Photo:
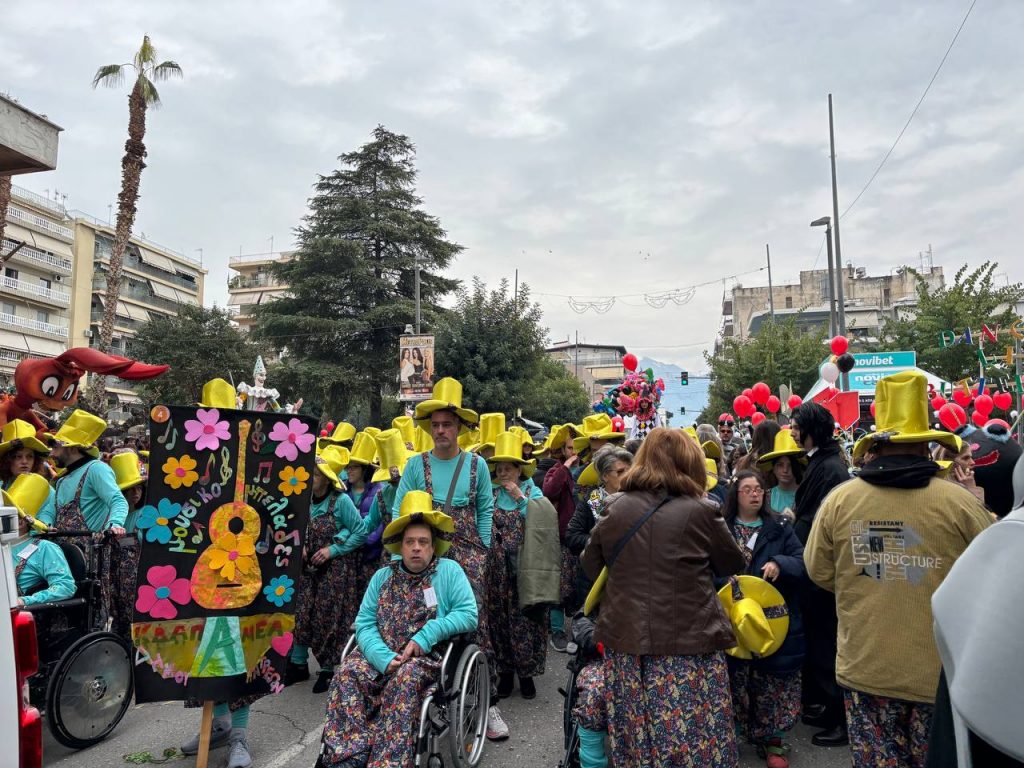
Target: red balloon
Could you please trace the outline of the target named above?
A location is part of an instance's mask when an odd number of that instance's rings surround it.
[[[937,411],[943,407],[947,402],[945,398],[940,395],[936,394],[931,400],[931,406],[934,411]]]
[[[1013,406],[1013,398],[1011,393],[1002,391],[996,393],[992,398],[995,406],[1001,410],[1007,411]]]
[[[766,417],[764,413],[759,411],[755,411],[751,417],[751,421],[752,425],[756,426],[765,421]]]
[[[875,416],[876,408],[875,403],[876,402],[872,401],[869,406],[870,415],[871,415],[873,419]]]
[[[958,388],[953,391],[953,399],[955,403],[963,408],[968,407],[973,399],[973,395],[968,391],[966,391],[961,388]]]
[[[753,395],[752,388],[746,388],[740,393],[744,396],[753,401]]]
[[[983,415],[987,419],[993,410],[994,404],[993,398],[987,394],[983,394],[976,398],[974,404],[975,410]]]
[[[781,402],[779,398],[771,394],[767,399],[765,403],[765,406],[769,413],[773,414],[778,413],[781,408]]]
[[[334,431],[336,425],[333,421],[329,421],[326,425],[326,428],[329,433]]]
[[[751,397],[756,404],[760,405],[764,405],[771,393],[771,391],[767,384],[758,381],[751,389]]]
[[[849,342],[846,337],[837,335],[831,340],[830,345],[831,352],[836,356],[840,356],[846,353],[849,347]]]
[[[956,431],[967,424],[967,418],[966,413],[962,407],[955,403],[948,403],[938,410],[938,416],[939,420],[943,427],[952,432]]]
[[[794,409],[800,406],[803,402],[802,398],[798,395],[794,394],[788,398],[787,403],[790,409]]]
[[[978,427],[984,427],[988,419],[986,415],[976,409],[972,414],[971,419],[974,424]]]
[[[627,353],[622,359],[623,366],[627,371],[633,372],[637,369],[639,361],[635,355],[631,353]]]
[[[733,406],[734,412],[741,418],[745,418],[750,416],[755,412],[756,408],[750,398],[744,395],[739,395],[734,399]]]
[[[326,429],[324,429],[320,431],[320,436],[323,437],[328,437],[330,432]]]
[[[611,419],[612,432],[624,432],[625,428],[624,421],[621,416],[616,416]]]

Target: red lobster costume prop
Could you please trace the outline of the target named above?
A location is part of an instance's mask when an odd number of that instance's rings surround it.
[[[16,395],[0,404],[0,428],[15,419],[21,419],[34,425],[38,431],[46,431],[46,426],[31,409],[36,402],[48,410],[58,411],[76,404],[79,390],[79,380],[87,372],[114,376],[127,380],[141,380],[153,378],[169,370],[168,365],[148,365],[120,356],[105,354],[89,347],[72,348],[54,358],[28,359],[21,361],[15,369],[14,379]]]

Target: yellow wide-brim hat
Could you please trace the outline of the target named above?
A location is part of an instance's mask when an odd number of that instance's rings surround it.
[[[553,446],[553,442],[564,427],[564,425],[557,424],[551,426],[541,446],[535,448],[534,453],[535,456],[547,456]],[[565,438],[562,436],[562,441],[559,445],[559,448],[564,442]]]
[[[534,441],[532,436],[526,428],[520,425],[515,425],[509,428],[509,431],[513,432],[519,435],[522,441],[523,446],[530,445],[536,449],[536,444]]]
[[[114,455],[110,459],[109,464],[114,473],[119,489],[123,491],[146,482],[146,478],[143,474],[139,455],[132,451],[125,451]]]
[[[784,456],[789,456],[793,460],[803,459],[806,453],[795,441],[792,435],[791,429],[787,427],[780,430],[774,437],[773,450],[761,456],[757,463],[758,470],[769,473],[775,460]]]
[[[40,530],[47,530],[47,525],[35,519],[48,497],[51,489],[49,484],[41,475],[30,472],[16,476],[7,490],[2,490],[2,498],[5,505],[16,508],[20,516],[24,517],[36,528]]]
[[[318,438],[317,445],[321,450],[329,446],[346,446],[353,441],[356,435],[356,428],[351,424],[347,422],[339,422],[330,436]]]
[[[722,457],[721,447],[715,442],[710,440],[701,444],[701,447],[707,459],[720,460]]]
[[[531,477],[536,469],[536,461],[524,459],[522,453],[523,442],[520,435],[510,431],[506,431],[497,435],[495,443],[495,454],[487,460],[487,465],[493,475],[499,463],[510,463],[518,465],[523,476]]]
[[[95,445],[107,427],[107,423],[101,418],[78,408],[68,418],[55,434],[48,436],[50,443],[66,447],[73,447],[78,448],[91,457],[96,459],[100,454],[99,448]]]
[[[480,415],[479,428],[479,441],[474,445],[470,446],[467,450],[477,452],[486,447],[495,448],[495,443],[498,435],[505,432],[506,419],[504,413],[485,413]]]
[[[201,399],[197,406],[203,408],[215,408],[219,410],[226,410],[237,409],[237,393],[234,387],[227,381],[221,378],[215,378],[205,383],[202,390]]]
[[[467,429],[460,434],[457,441],[460,448],[464,450],[472,450],[475,446],[479,444],[480,436],[480,430],[475,428],[473,429]]]
[[[782,594],[772,585],[763,579],[748,574],[730,578],[730,582],[719,590],[718,595],[726,614],[729,618],[737,641],[737,646],[726,650],[728,654],[741,659],[763,658],[772,655],[782,646],[789,629],[789,612]]]
[[[406,493],[401,502],[398,517],[386,526],[382,536],[382,542],[385,549],[394,554],[400,554],[403,535],[407,527],[413,523],[423,523],[431,527],[435,531],[434,542],[435,556],[442,557],[450,547],[455,528],[453,519],[444,513],[433,509],[433,498],[424,491],[414,490]]]
[[[394,467],[400,477],[410,456],[403,433],[397,429],[384,430],[374,437],[377,448],[379,467],[372,477],[372,482],[391,482],[391,471]]]
[[[395,417],[392,421],[392,428],[400,432],[405,443],[411,448],[415,440],[416,426],[412,416],[404,416]]]
[[[718,472],[719,468],[716,460],[712,458],[705,458],[706,476],[705,490],[709,492],[717,487],[719,479]]]
[[[917,371],[904,371],[881,379],[876,383],[875,404],[876,430],[862,438],[866,443],[864,449],[873,442],[886,442],[892,444],[905,444],[927,442],[937,442],[959,452],[960,440],[951,432],[940,431],[930,428],[927,380],[924,374]]]
[[[611,417],[605,413],[600,414],[593,414],[584,418],[583,423],[580,428],[581,436],[574,438],[574,448],[578,454],[584,451],[589,447],[591,439],[612,440],[625,438],[625,432],[613,432]]]
[[[433,413],[442,410],[449,410],[454,412],[462,422],[461,429],[468,429],[468,425],[476,425],[480,419],[476,412],[462,406],[462,399],[463,395],[461,383],[452,377],[446,377],[437,381],[434,386],[431,398],[417,404],[415,411],[415,421],[420,428],[429,431],[430,427],[430,418]]]
[[[354,463],[366,466],[371,466],[375,468],[378,466],[377,455],[377,445],[374,434],[366,430],[357,434],[349,451],[350,455],[350,463]]]
[[[0,456],[4,455],[10,451],[22,448],[27,448],[40,455],[48,455],[50,450],[37,436],[36,428],[30,423],[20,419],[14,419],[3,426],[0,447]]]
[[[315,468],[327,477],[335,488],[340,491],[345,490],[345,486],[340,477],[341,472],[350,464],[350,454],[347,448],[336,445],[328,445],[322,449],[318,449],[316,453]]]

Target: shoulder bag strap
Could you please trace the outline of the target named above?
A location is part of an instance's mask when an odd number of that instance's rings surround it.
[[[653,515],[656,511],[668,501],[670,497],[666,496],[650,508],[645,514],[641,516],[616,544],[606,562],[606,566],[610,569],[626,544]]]
[[[445,514],[450,515],[454,495],[459,476],[467,454],[465,451],[461,451],[459,460],[456,465],[448,492],[443,511]],[[470,494],[473,494],[475,489],[470,488]]]

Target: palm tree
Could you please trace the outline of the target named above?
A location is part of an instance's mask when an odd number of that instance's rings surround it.
[[[0,175],[0,252],[2,252],[2,247],[3,237],[6,225],[7,211],[8,206],[11,200],[12,188],[11,175]],[[13,254],[13,250],[12,253],[5,256],[0,253],[0,265],[6,262]]]
[[[147,34],[131,63],[104,65],[97,70],[92,83],[94,89],[101,84],[110,87],[119,87],[124,81],[126,69],[133,73],[134,80],[129,98],[129,113],[128,136],[122,161],[122,181],[119,195],[115,237],[110,258],[103,319],[100,331],[99,350],[110,353],[116,309],[121,287],[124,255],[134,223],[142,170],[145,166],[146,149],[144,143],[146,110],[150,107],[157,108],[161,102],[155,83],[166,80],[173,76],[183,76],[179,64],[169,60],[157,64],[157,53]],[[96,377],[94,397],[97,405],[105,401],[105,377]]]

